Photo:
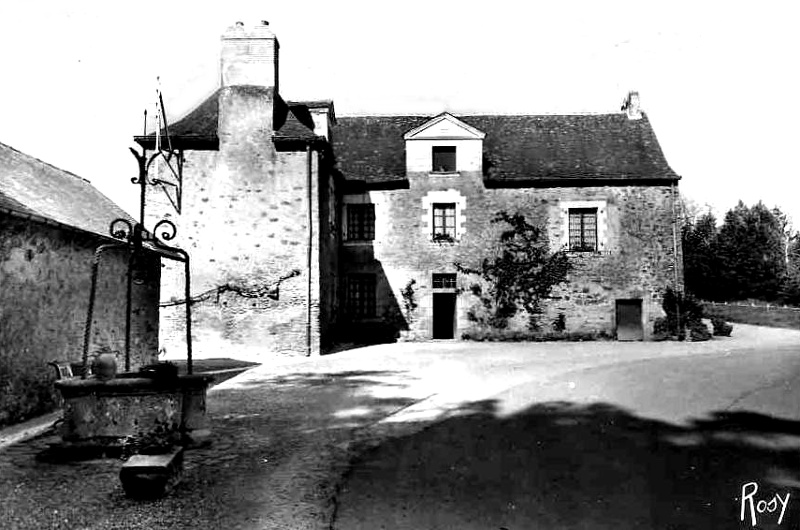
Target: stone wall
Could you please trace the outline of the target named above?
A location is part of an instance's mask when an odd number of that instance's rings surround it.
[[[201,355],[225,356],[233,354],[257,357],[265,353],[307,354],[307,340],[309,280],[308,271],[308,245],[312,243],[311,294],[312,354],[320,349],[320,275],[319,262],[321,247],[330,262],[331,251],[330,228],[325,224],[319,226],[320,202],[327,202],[328,183],[320,173],[320,155],[312,151],[311,194],[308,189],[308,155],[305,150],[277,150],[267,123],[260,118],[272,114],[273,94],[271,89],[252,87],[228,87],[220,92],[220,151],[187,151],[183,176],[182,212],[178,215],[168,203],[164,190],[151,188],[148,199],[149,226],[168,214],[178,229],[178,237],[172,243],[190,252],[192,267],[192,294],[211,293],[193,306],[194,349]],[[185,351],[185,308],[182,304],[162,308],[162,343],[171,356]],[[165,270],[162,303],[184,299],[182,264],[174,264]],[[326,264],[324,285],[331,284],[336,269]],[[312,234],[309,240],[309,195],[311,199]],[[331,311],[333,301],[326,299],[325,311]]]
[[[541,323],[547,326],[560,312],[565,314],[567,330],[615,332],[615,299],[642,299],[645,338],[652,332],[652,321],[661,315],[660,298],[663,289],[675,282],[675,252],[673,234],[672,191],[669,186],[620,186],[487,189],[479,172],[462,172],[457,175],[440,175],[420,172],[408,174],[409,189],[369,192],[368,200],[376,204],[376,239],[371,245],[345,243],[343,250],[343,272],[372,272],[378,275],[378,316],[380,320],[398,322],[399,329],[408,324],[411,337],[431,338],[432,273],[456,273],[455,262],[474,267],[495,248],[499,226],[490,223],[497,211],[522,212],[530,222],[545,225],[554,251],[567,241],[566,210],[572,204],[598,203],[603,244],[598,254],[571,253],[574,267],[569,283],[556,289]],[[431,241],[426,197],[454,197],[443,202],[457,202],[461,226],[457,241],[451,244]],[[469,291],[476,278],[458,275],[457,337],[474,325],[467,317],[467,310],[478,301]],[[414,279],[419,307],[409,323],[403,314],[400,290]],[[678,265],[678,285],[682,282],[681,269]],[[355,196],[348,196],[344,202],[355,200]],[[683,261],[678,247],[678,264]]]
[[[49,360],[79,361],[82,357],[85,324],[89,300],[92,264],[95,248],[104,241],[90,235],[0,214],[0,355],[0,424],[17,421],[53,408],[53,370],[46,365]],[[118,367],[124,370],[125,309],[126,275],[128,256],[127,251],[113,250],[101,254],[90,348],[90,355],[104,348],[119,352]],[[143,272],[144,284],[133,284],[132,343],[132,370],[157,359],[158,337],[158,309],[160,258],[150,254],[137,269]]]

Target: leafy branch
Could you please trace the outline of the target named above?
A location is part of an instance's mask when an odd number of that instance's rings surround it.
[[[566,281],[571,265],[567,254],[561,250],[551,254],[545,231],[542,227],[529,224],[521,213],[511,214],[501,211],[490,221],[494,224],[503,223],[509,226],[499,234],[499,249],[493,257],[484,258],[478,267],[472,268],[455,263],[458,272],[480,276],[486,286],[486,290],[479,284],[471,285],[471,291],[482,301],[480,311],[482,318],[473,310],[471,314],[477,320],[496,328],[506,328],[508,319],[514,316],[520,307],[524,308],[530,317],[529,328],[534,329],[538,327],[537,317],[542,311],[542,300],[549,296],[554,286]]]

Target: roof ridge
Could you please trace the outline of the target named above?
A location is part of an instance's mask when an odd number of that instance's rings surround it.
[[[59,167],[45,161],[27,153],[21,151],[7,144],[0,142],[0,146],[4,147],[13,151],[27,158],[35,161],[43,165],[47,166],[72,177],[83,181],[91,185],[91,181],[89,179],[80,176],[68,170]]]
[[[460,113],[447,111],[447,113],[457,118],[462,117],[561,117],[584,116],[624,116],[625,112],[586,112],[564,113],[540,113],[536,114],[528,113]],[[340,118],[428,118],[432,119],[444,113],[440,113],[435,115],[425,114],[343,114]],[[647,114],[642,112],[643,118]]]

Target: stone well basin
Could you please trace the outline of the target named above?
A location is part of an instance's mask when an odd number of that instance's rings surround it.
[[[158,436],[173,441],[190,444],[198,437],[208,437],[208,423],[206,415],[206,392],[214,377],[206,375],[184,375],[168,378],[143,377],[138,373],[124,373],[112,379],[104,380],[90,377],[86,379],[74,378],[57,381],[55,385],[63,398],[63,421],[60,432],[64,445],[111,447],[119,447],[132,437]]]

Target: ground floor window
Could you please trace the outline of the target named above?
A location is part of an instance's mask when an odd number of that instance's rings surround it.
[[[374,239],[375,213],[374,204],[349,204],[346,206],[347,216],[347,240],[352,241],[370,241]]]
[[[569,211],[569,250],[580,252],[597,252],[597,208],[571,208]]]
[[[371,274],[352,274],[347,276],[346,306],[348,314],[351,318],[357,319],[370,318],[376,316],[376,284],[375,275]]]

